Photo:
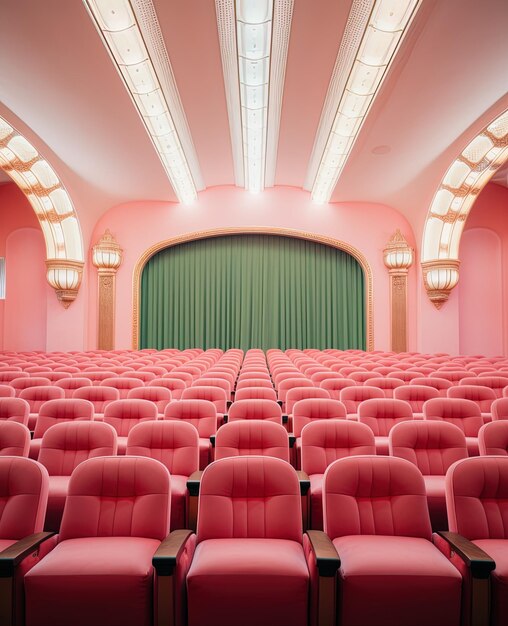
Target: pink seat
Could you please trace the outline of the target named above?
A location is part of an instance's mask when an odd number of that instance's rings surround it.
[[[467,370],[444,370],[440,369],[434,373],[430,374],[430,377],[438,377],[449,381],[453,384],[459,384],[459,381],[471,375],[471,372]]]
[[[479,451],[481,456],[490,455],[508,456],[508,421],[496,421],[494,422],[485,424],[480,429],[478,434],[479,446]]]
[[[235,395],[235,401],[253,399],[264,399],[268,400],[277,401],[277,395],[274,388],[270,384],[270,387],[243,387],[236,390]]]
[[[301,462],[302,470],[310,477],[310,528],[319,530],[323,529],[322,488],[323,476],[328,466],[337,459],[349,456],[376,454],[374,436],[370,428],[354,421],[332,419],[330,420],[317,420],[310,422],[301,430]]]
[[[433,544],[424,481],[418,469],[408,461],[390,457],[356,456],[337,460],[326,470],[323,483],[324,527],[326,533],[331,538],[341,560],[338,582],[338,622],[343,626],[459,626],[461,614],[461,594],[462,578],[458,571]]]
[[[130,371],[123,374],[120,374],[120,378],[128,377],[133,379],[137,379],[141,381],[145,384],[156,378],[156,376],[153,372],[140,371],[130,372]]]
[[[0,383],[4,384],[8,384],[12,386],[11,383],[17,379],[26,378],[30,378],[28,373],[12,369],[14,370],[6,370],[0,371]]]
[[[183,421],[170,420],[172,421],[150,421],[139,423],[130,430],[128,437],[126,454],[130,455],[150,457],[164,464],[171,474],[171,530],[188,528],[188,500],[187,481],[190,476],[199,469],[199,436],[195,427]]]
[[[308,626],[310,578],[303,545],[300,488],[295,471],[288,463],[271,457],[243,456],[218,460],[204,471],[201,484],[196,546],[187,576],[187,626],[258,626],[262,624],[279,625]]]
[[[29,405],[25,400],[18,398],[2,398],[0,400],[0,421],[4,420],[8,420],[21,423],[28,427],[29,411]]]
[[[179,401],[173,401],[167,405],[164,415],[164,419],[170,419],[183,420],[193,425],[199,433],[200,465],[199,469],[204,469],[212,459],[211,458],[212,453],[210,437],[216,433],[217,427],[217,415],[215,406],[212,402],[205,400],[183,400]]]
[[[118,375],[113,372],[109,370],[97,369],[92,368],[92,369],[85,368],[81,375],[85,376],[91,380],[94,386],[99,386],[102,382],[104,380],[114,377],[118,377]]]
[[[282,425],[282,410],[278,403],[272,400],[258,399],[237,400],[230,407],[228,415],[228,421],[233,422],[239,420],[262,420],[271,421]]]
[[[120,396],[118,389],[111,387],[99,386],[86,387],[82,387],[74,391],[72,395],[73,399],[82,399],[91,402],[94,408],[94,413],[95,419],[100,418],[101,420],[105,409],[111,402],[118,400]]]
[[[94,413],[92,404],[86,400],[76,399],[59,399],[48,401],[41,406],[35,427],[34,436],[30,444],[30,458],[38,458],[39,451],[44,433],[52,426],[58,423],[76,420],[85,421],[92,420]]]
[[[385,398],[393,399],[394,391],[397,387],[405,386],[405,381],[399,378],[379,377],[374,378],[370,378],[365,381],[365,385],[369,386],[376,387],[383,390]]]
[[[152,557],[169,531],[170,505],[170,477],[166,467],[153,459],[137,457],[102,457],[86,460],[73,471],[69,485],[69,492],[56,547],[29,572],[25,579],[26,609],[26,626],[88,626],[95,624],[102,626],[152,626],[157,617],[154,595],[155,590]]]
[[[376,387],[372,387],[364,384],[363,386],[349,387],[344,388],[340,393],[340,400],[346,408],[348,418],[353,419],[357,419],[358,406],[365,400],[377,398],[382,399],[385,397],[383,390]]]
[[[460,460],[451,467],[446,477],[446,497],[450,530],[457,533],[470,540],[493,559],[495,568],[491,575],[490,586],[491,618],[489,623],[493,626],[505,626],[508,613],[508,537],[506,524],[508,500],[508,456],[482,457]],[[483,589],[488,591],[489,587],[484,584]]]
[[[433,387],[424,385],[416,385],[413,384],[400,387],[394,390],[394,399],[402,400],[408,403],[411,407],[414,419],[419,419],[423,418],[423,407],[426,401],[434,398],[438,398],[441,396],[440,391]]]
[[[324,389],[328,392],[331,399],[340,400],[340,394],[341,390],[347,387],[356,386],[357,384],[353,379],[347,378],[338,377],[336,378],[328,378],[320,382],[320,387]]]
[[[89,378],[80,376],[82,377],[76,377],[64,378],[56,382],[54,386],[59,387],[64,390],[65,398],[72,398],[74,391],[83,387],[92,386],[92,382]]]
[[[11,380],[10,385],[15,389],[16,397],[20,397],[19,396],[22,390],[27,389],[31,387],[44,386],[48,386],[52,383],[48,378],[42,377],[21,377]]]
[[[156,420],[158,416],[157,407],[154,403],[148,400],[140,399],[119,399],[107,405],[104,412],[104,422],[112,426],[115,430],[117,434],[118,448],[118,454],[123,456],[126,452],[127,442],[127,438],[130,431],[135,425],[143,421],[152,420]]]
[[[329,399],[330,396],[327,390],[319,387],[312,387],[304,386],[302,387],[294,387],[288,390],[286,394],[286,400],[285,405],[287,414],[292,415],[295,403],[301,400],[314,398]]]
[[[233,386],[229,380],[220,376],[211,374],[205,374],[204,376],[193,382],[193,386],[199,387],[202,386],[213,386],[218,387],[224,390],[226,394],[227,400],[232,400],[232,390]]]
[[[215,448],[215,460],[233,456],[253,455],[270,456],[289,462],[289,446],[288,433],[282,425],[266,420],[240,420],[227,423],[219,428],[216,435]]]
[[[380,399],[374,399],[366,400],[359,405],[358,410],[358,421],[368,426],[372,431],[375,437],[376,453],[383,455],[388,455],[389,451],[388,439],[391,429],[397,424],[406,421],[412,421],[413,417],[412,411],[410,405],[406,402],[401,400],[384,398]]]
[[[0,456],[11,456],[28,457],[30,445],[30,432],[24,424],[13,421],[3,420],[5,421],[0,421]]]
[[[478,406],[474,401],[455,398],[435,398],[425,403],[424,408],[424,419],[429,420],[443,420],[451,423],[459,427],[465,435],[469,456],[476,456],[479,454],[478,439],[478,432],[483,424],[483,420]]]
[[[15,392],[14,388],[9,385],[4,384],[0,384],[0,398],[15,397]]]
[[[436,377],[423,376],[423,377],[414,378],[411,385],[419,386],[423,386],[432,387],[438,390],[439,396],[443,397],[447,397],[447,390],[453,386],[453,383],[448,380]]]
[[[255,377],[245,377],[243,378],[239,377],[236,387],[236,393],[241,389],[252,387],[265,387],[273,390],[273,385],[271,379],[267,373],[267,377],[263,378]]]
[[[52,400],[64,398],[65,394],[62,388],[49,385],[45,386],[37,386],[24,389],[19,392],[18,397],[27,401],[29,405],[29,413],[28,426],[30,430],[34,430],[38,414],[41,406],[46,402]]]
[[[117,455],[117,438],[116,433],[112,427],[101,422],[85,421],[75,421],[57,423],[46,430],[42,437],[38,461],[47,468],[49,475],[49,492],[48,505],[45,524],[45,530],[58,532],[66,499],[70,477],[73,471],[81,462],[93,457]]]
[[[508,397],[501,397],[503,398],[498,398],[492,403],[491,408],[491,415],[493,421],[502,420],[508,420]]]
[[[100,386],[104,386],[116,388],[119,392],[120,400],[127,398],[128,394],[131,389],[144,386],[144,384],[141,380],[134,378],[118,376],[118,377],[107,378],[100,382]]]
[[[431,523],[434,530],[446,530],[448,526],[445,493],[445,476],[448,469],[454,462],[468,456],[465,436],[461,430],[452,424],[444,422],[423,420],[402,423],[393,427],[390,433],[390,455],[408,460],[418,467],[423,475],[425,483]]]
[[[167,377],[163,376],[163,377],[153,379],[147,384],[150,386],[164,387],[170,390],[173,400],[180,400],[182,392],[186,387],[186,383],[180,379]]]
[[[460,385],[476,385],[485,386],[490,388],[494,391],[496,398],[503,397],[503,390],[508,384],[508,377],[502,376],[481,376],[477,377],[465,377],[460,381]]]
[[[229,398],[225,390],[216,386],[193,386],[182,390],[181,399],[199,399],[211,401],[215,406],[218,414],[223,415],[228,412],[228,404]]]
[[[289,389],[297,387],[314,387],[314,385],[310,379],[306,378],[302,376],[303,377],[296,377],[287,378],[283,380],[279,383],[277,382],[278,399],[283,403],[282,407],[284,412],[286,412],[285,406],[287,393]]]
[[[24,575],[39,561],[38,546],[47,538],[42,534],[48,494],[48,474],[44,467],[35,461],[26,458],[11,456],[0,457],[0,558],[2,562],[2,585],[3,591],[0,597],[0,614],[5,624],[24,625]],[[19,563],[14,562],[17,554],[21,556]],[[11,424],[15,426],[25,427],[19,424]],[[24,547],[19,540],[24,540]],[[26,556],[22,556],[24,551]]]
[[[414,379],[420,377],[420,373],[406,370],[397,370],[397,371],[389,373],[387,376],[388,379],[394,379],[401,380],[407,384],[411,384]]]
[[[155,404],[159,415],[163,415],[166,406],[172,399],[171,391],[167,387],[149,386],[139,387],[131,389],[128,393],[127,399],[140,399],[147,400]]]
[[[451,398],[460,398],[470,400],[477,404],[481,412],[484,422],[491,421],[491,405],[496,399],[496,394],[492,388],[479,385],[457,385],[448,389],[447,396]]]

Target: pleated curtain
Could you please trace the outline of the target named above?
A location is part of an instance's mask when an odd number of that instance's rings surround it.
[[[235,235],[193,241],[161,250],[148,261],[142,273],[140,307],[140,348],[242,348],[268,348],[366,349],[364,272],[354,257],[343,251],[311,241],[274,235]]]

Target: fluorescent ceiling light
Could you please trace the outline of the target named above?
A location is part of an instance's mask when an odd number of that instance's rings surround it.
[[[129,0],[83,0],[89,11],[122,77],[155,148],[179,201],[185,203],[192,203],[197,198],[197,189],[175,125],[170,109],[155,68],[148,51],[140,28]]]
[[[358,135],[367,114],[379,90],[381,84],[390,66],[396,51],[421,0],[377,0],[371,13],[350,72],[346,85],[339,100],[331,130],[312,187],[312,199],[320,204],[329,200]]]

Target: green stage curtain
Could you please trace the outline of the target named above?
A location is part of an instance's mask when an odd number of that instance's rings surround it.
[[[346,252],[308,240],[271,235],[253,235],[226,236],[198,240],[163,249],[148,261],[142,273],[140,308],[140,348],[242,348],[268,348],[366,349],[364,278],[362,268],[354,258]]]

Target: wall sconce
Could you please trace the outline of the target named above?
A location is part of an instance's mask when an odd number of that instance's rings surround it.
[[[98,348],[106,350],[114,349],[115,307],[115,279],[116,273],[122,262],[122,250],[108,228],[104,234],[92,248],[92,261],[94,265],[98,270],[98,308],[99,312],[98,321]]]
[[[413,249],[409,246],[406,240],[398,229],[388,242],[383,252],[384,263],[389,272],[390,278],[391,328],[391,349],[396,352],[403,352],[407,351],[407,276],[408,270],[413,263],[414,255]]]
[[[51,259],[46,260],[47,274],[47,281],[55,290],[58,299],[65,308],[68,308],[71,303],[76,299],[82,278],[84,263],[80,261],[74,261],[62,259]]]
[[[452,290],[457,285],[459,278],[459,271],[460,261],[452,259],[437,260],[424,262],[421,263],[423,272],[424,282],[429,298],[438,310],[447,301]]]

